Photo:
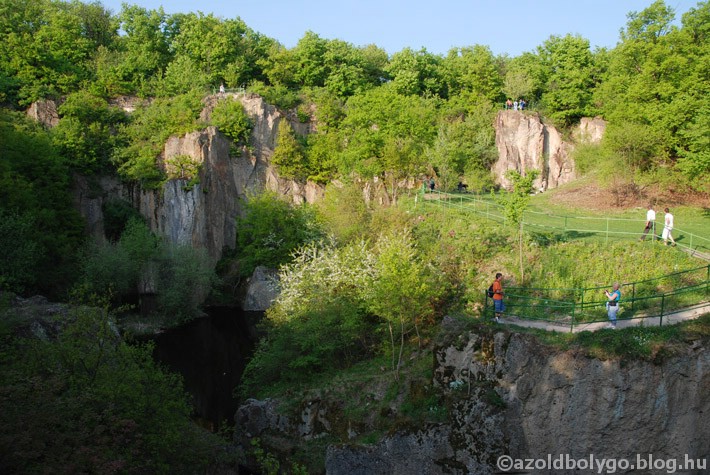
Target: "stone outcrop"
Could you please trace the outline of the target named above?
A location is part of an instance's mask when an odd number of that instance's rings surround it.
[[[270,269],[259,265],[254,271],[247,284],[246,294],[241,308],[246,311],[258,311],[262,312],[267,310],[273,301],[278,295],[279,291],[278,280],[278,271],[275,269]]]
[[[568,454],[574,458],[602,457],[619,459],[651,454],[658,459],[670,459],[684,456],[699,459],[710,457],[710,426],[704,423],[704,416],[710,409],[710,354],[700,342],[689,346],[686,353],[656,364],[647,361],[601,360],[570,351],[555,351],[540,345],[532,336],[499,332],[491,336],[471,334],[464,346],[443,348],[436,353],[435,382],[442,388],[449,387],[453,381],[486,381],[494,384],[505,405],[504,426],[507,442],[505,454],[517,458],[546,458],[548,454]]]
[[[538,170],[539,174],[534,185],[538,191],[544,191],[549,188],[554,188],[576,179],[575,166],[570,154],[574,147],[573,143],[567,142],[556,128],[543,123],[538,115],[521,111],[505,110],[498,113],[495,124],[496,136],[496,146],[500,155],[491,169],[498,181],[505,188],[509,188],[511,184],[505,175],[508,170],[515,170],[523,174],[530,170]],[[599,118],[590,119],[586,118],[581,120],[579,128],[573,134],[578,142],[599,143],[605,129],[605,121]]]
[[[81,212],[87,219],[89,229],[95,237],[102,238],[102,204],[111,199],[123,199],[131,203],[148,221],[152,229],[173,242],[205,249],[213,260],[219,259],[225,248],[233,248],[236,240],[236,219],[242,211],[242,203],[250,194],[263,190],[270,190],[284,196],[289,196],[294,203],[314,202],[322,196],[324,188],[313,183],[302,183],[280,178],[276,169],[270,164],[280,121],[287,117],[274,107],[267,104],[260,96],[239,94],[220,98],[213,96],[206,98],[202,118],[209,118],[212,109],[219,99],[241,101],[254,124],[249,147],[235,148],[230,140],[213,127],[169,138],[159,161],[164,168],[168,167],[171,160],[180,155],[199,167],[199,178],[192,183],[185,179],[168,180],[160,190],[144,190],[137,186],[126,185],[110,178],[86,179],[78,176],[76,180],[76,202]],[[300,130],[297,124],[293,129]]]
[[[26,115],[32,119],[42,124],[48,128],[55,127],[59,122],[58,108],[59,104],[52,100],[40,100],[32,103],[26,112]]]
[[[710,410],[710,355],[702,341],[689,342],[679,355],[656,361],[614,359],[601,361],[581,352],[556,350],[542,344],[532,336],[501,331],[490,333],[460,333],[452,343],[443,345],[434,351],[434,387],[452,403],[445,422],[400,430],[385,436],[376,444],[355,444],[350,442],[355,434],[343,430],[343,414],[337,410],[337,401],[328,402],[323,399],[302,403],[298,423],[279,415],[275,401],[262,402],[251,400],[237,413],[237,442],[244,444],[251,436],[281,446],[295,447],[309,438],[329,435],[343,442],[328,446],[325,464],[327,474],[397,474],[420,473],[486,474],[498,472],[497,458],[505,454],[515,459],[545,459],[564,455],[575,459],[596,458],[636,460],[636,455],[653,454],[654,459],[703,460],[710,458],[710,427],[703,416]],[[560,470],[553,473],[578,473],[574,470]],[[704,470],[691,470],[683,473],[700,473]]]
[[[599,116],[594,118],[582,118],[576,133],[576,140],[580,143],[584,143],[599,144],[601,141],[606,130],[607,122]]]

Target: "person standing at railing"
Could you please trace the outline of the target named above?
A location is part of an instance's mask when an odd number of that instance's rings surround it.
[[[671,233],[673,229],[674,225],[674,216],[670,213],[669,208],[665,208],[664,227],[662,235],[665,245],[668,245],[669,238],[673,246],[677,245],[676,244],[673,238]]]
[[[503,299],[504,293],[502,285],[502,278],[503,276],[500,272],[495,274],[495,280],[492,285],[493,299],[495,315],[494,319],[496,323],[500,323],[500,318],[505,310],[505,307]]]
[[[607,298],[606,306],[608,317],[610,322],[606,328],[612,329],[616,329],[616,324],[617,316],[619,308],[619,302],[621,297],[621,293],[619,289],[620,286],[618,282],[614,282],[611,293],[607,290],[604,291]]]
[[[655,224],[656,214],[651,204],[649,204],[647,213],[646,218],[646,222],[643,234],[639,240],[644,241],[650,229],[652,232],[652,237],[655,238]]]

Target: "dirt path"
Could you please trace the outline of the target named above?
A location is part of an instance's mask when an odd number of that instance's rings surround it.
[[[634,319],[617,321],[617,329],[621,329],[639,326],[649,326],[670,325],[697,318],[705,314],[710,313],[710,302],[705,302],[697,305],[676,311],[670,314],[659,317],[638,318]],[[572,328],[568,325],[551,322],[522,319],[515,317],[502,317],[499,323],[529,328],[536,328],[548,331],[563,332],[567,332],[597,331],[607,328],[608,322],[581,323],[576,325]]]

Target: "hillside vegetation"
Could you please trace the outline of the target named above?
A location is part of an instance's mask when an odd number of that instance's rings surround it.
[[[506,99],[524,99],[543,120],[567,130],[583,116],[602,116],[609,124],[601,145],[578,149],[575,159],[580,171],[614,190],[631,190],[640,201],[651,187],[674,196],[674,202],[710,195],[710,2],[700,2],[675,25],[673,9],[660,0],[640,12],[632,12],[615,48],[591,51],[588,40],[577,35],[552,36],[520,57],[494,56],[486,45],[455,46],[445,56],[408,48],[390,55],[375,45],[360,47],[307,32],[291,50],[250,28],[240,19],[225,19],[200,13],[174,14],[127,4],[115,15],[97,2],[46,0],[0,0],[0,342],[0,397],[5,434],[0,439],[0,471],[192,473],[223,463],[222,442],[194,430],[181,383],[150,360],[150,346],[124,344],[113,332],[140,303],[139,288],[161,287],[150,316],[165,327],[195,316],[209,291],[217,299],[219,278],[202,250],[173,244],[152,233],[137,211],[125,202],[104,203],[105,242],[90,244],[73,202],[71,178],[80,175],[98,190],[98,176],[114,175],[139,189],[159,189],[167,180],[179,178],[193,184],[200,169],[179,155],[163,165],[160,156],[167,138],[214,125],[240,150],[248,151],[253,124],[238,102],[222,100],[218,87],[256,93],[313,128],[305,137],[290,127],[280,127],[273,162],[281,176],[325,185],[325,199],[313,206],[294,207],[269,194],[250,198],[237,224],[236,250],[217,265],[217,271],[246,277],[259,264],[280,269],[281,294],[265,316],[263,337],[244,375],[241,396],[285,394],[298,385],[315,385],[341,371],[376,373],[389,383],[390,401],[399,397],[410,369],[426,380],[425,359],[445,315],[470,321],[481,316],[483,293],[497,271],[506,275],[506,285],[545,287],[596,285],[643,279],[698,266],[690,256],[654,242],[574,240],[569,236],[526,230],[518,219],[525,208],[550,210],[564,201],[555,192],[532,198],[525,188],[494,198],[510,204],[504,223],[427,207],[402,184],[434,175],[440,183],[467,182],[470,191],[495,188],[490,168],[497,158],[493,121]],[[57,337],[38,342],[17,333],[10,309],[15,294],[30,296],[40,293],[57,300],[101,304],[100,309],[65,317]],[[44,99],[58,104],[58,125],[46,128],[28,119],[22,111]],[[363,199],[359,178],[384,181],[394,204],[386,208]],[[708,236],[708,209],[682,208],[680,216]],[[210,119],[201,116],[206,95],[218,99]],[[422,411],[435,396],[424,393],[407,410]],[[137,107],[129,114],[118,105],[128,97]],[[612,344],[622,349],[629,338],[613,337]],[[591,206],[583,203],[575,212],[585,214]]]

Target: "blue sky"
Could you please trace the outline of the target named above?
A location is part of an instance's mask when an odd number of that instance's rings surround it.
[[[436,1],[406,0],[204,0],[129,0],[125,3],[140,5],[148,9],[163,7],[166,13],[195,12],[211,13],[225,19],[240,17],[252,29],[276,40],[292,49],[308,29],[327,39],[340,39],[357,46],[373,44],[385,49],[390,55],[407,47],[417,50],[424,48],[433,54],[445,54],[451,48],[479,44],[488,46],[494,54],[507,54],[512,57],[534,49],[552,35],[578,34],[589,40],[592,47],[614,47],[619,38],[619,31],[627,24],[627,13],[633,11],[640,12],[651,4],[652,0],[443,0]],[[678,24],[683,13],[698,4],[696,0],[665,0],[675,11]],[[125,0],[102,0],[102,4],[116,14]]]

